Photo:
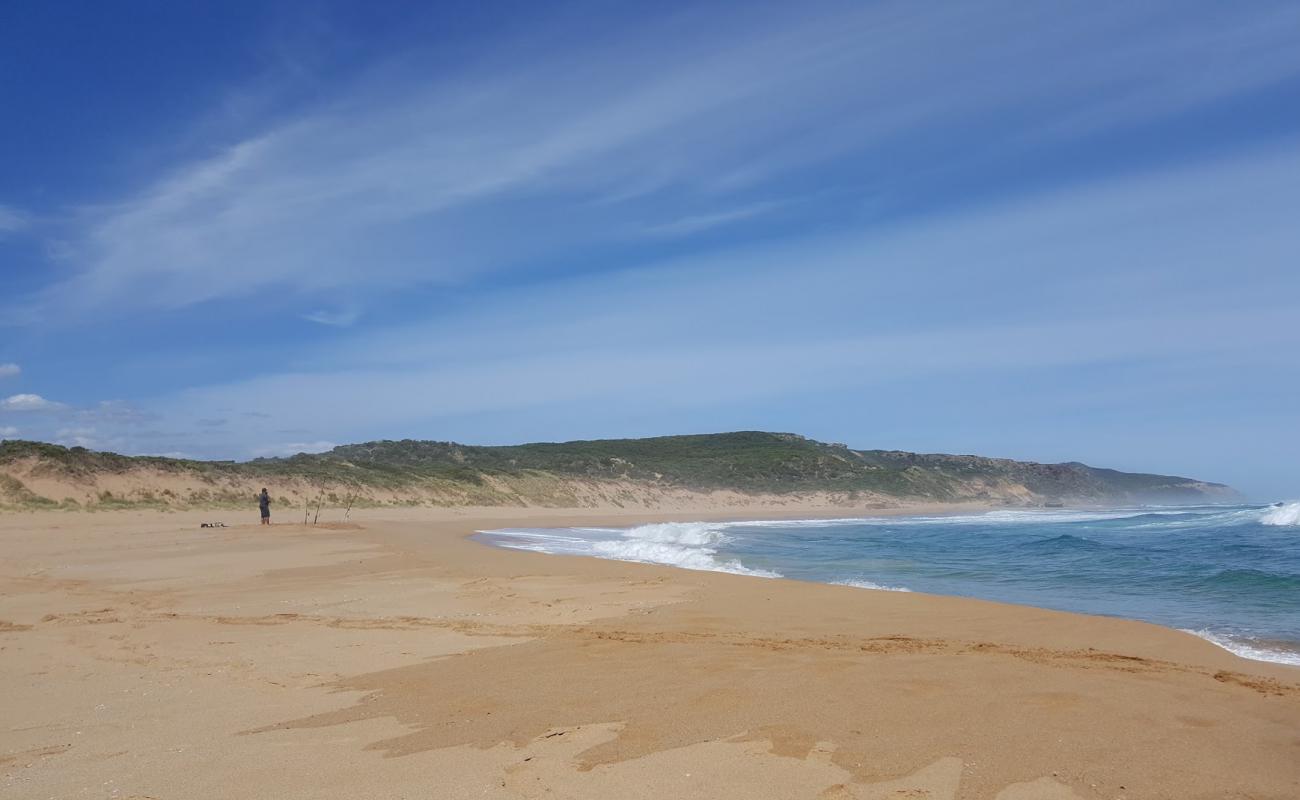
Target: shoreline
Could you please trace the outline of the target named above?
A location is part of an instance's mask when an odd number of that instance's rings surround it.
[[[122,796],[327,797],[624,797],[817,798],[843,800],[909,796],[940,798],[1288,797],[1300,786],[1295,729],[1300,723],[1300,687],[1293,668],[1242,659],[1190,634],[1147,623],[921,593],[867,592],[847,587],[493,548],[470,539],[482,527],[698,521],[702,511],[648,512],[478,509],[458,512],[393,509],[305,527],[293,524],[198,529],[205,513],[1,516],[0,690],[9,718],[0,733],[0,783],[18,797],[62,796],[109,784]],[[773,516],[768,508],[713,517]]]
[[[470,540],[487,547],[555,556],[589,558],[626,563],[648,564],[678,570],[713,572],[821,585],[837,585],[875,591],[892,591],[958,599],[976,600],[1055,612],[1147,623],[1197,638],[1247,661],[1277,665],[1300,672],[1300,641],[1281,639],[1256,640],[1206,628],[1195,630],[1134,616],[1055,608],[1031,603],[1019,603],[977,596],[928,592],[910,588],[879,585],[871,581],[859,583],[797,578],[747,567],[729,568],[725,565],[691,567],[684,564],[630,557],[607,556],[590,553],[560,553],[499,542],[504,529],[479,530],[467,535]],[[972,512],[1002,510],[1006,507],[969,504],[956,509],[932,506],[921,512],[906,507],[874,511],[878,513],[856,516],[845,516],[832,510],[821,513],[801,513],[790,516],[724,516],[717,519],[694,515],[689,519],[656,519],[631,521],[624,519],[611,523],[595,520],[582,525],[528,526],[536,530],[563,530],[576,527],[600,527],[625,530],[643,525],[668,522],[705,524],[715,522],[740,524],[785,521],[793,523],[805,520],[830,521],[850,521],[894,517],[924,516],[929,517],[956,516]],[[1038,511],[1093,511],[1114,510],[1103,507],[1070,507],[1061,509],[1013,509],[1030,513]]]

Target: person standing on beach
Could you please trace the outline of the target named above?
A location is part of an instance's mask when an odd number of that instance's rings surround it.
[[[264,486],[258,498],[262,525],[270,525],[270,498],[267,490]]]

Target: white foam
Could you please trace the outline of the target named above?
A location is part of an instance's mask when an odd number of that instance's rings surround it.
[[[1241,657],[1252,660],[1300,666],[1300,652],[1264,647],[1253,641],[1204,630],[1181,629],[1185,632],[1197,636]]]
[[[749,528],[777,528],[798,527],[805,528],[830,527],[875,522],[885,518],[859,517],[853,518],[826,518],[804,519],[750,520],[714,523],[717,527],[724,529],[740,527]]]
[[[968,514],[866,516],[860,517],[799,519],[751,520],[705,523],[668,523],[672,525],[707,525],[711,530],[723,531],[734,528],[824,528],[851,525],[876,525],[899,526],[944,524],[957,525],[997,525],[1042,524],[1117,520],[1149,516],[1184,516],[1188,514],[1198,514],[1207,517],[1237,517],[1244,521],[1255,521],[1258,509],[1225,508],[1210,506],[1151,506],[1093,510],[1071,509],[1001,509]],[[1140,527],[1176,524],[1168,522],[1154,522]],[[615,532],[618,529],[590,529]]]
[[[1268,509],[1260,519],[1261,524],[1271,526],[1300,526],[1300,502],[1291,502]]]
[[[568,555],[587,555],[617,560],[659,564],[694,570],[713,571],[772,578],[782,577],[778,572],[747,567],[736,560],[722,560],[717,555],[719,546],[729,540],[725,523],[688,522],[684,523],[654,523],[626,529],[602,528],[558,529],[514,529],[482,532],[493,537],[495,543],[509,548]]]
[[[1136,528],[1185,527],[1214,523],[1219,524],[1257,522],[1260,517],[1260,509],[1207,506],[1154,506],[1093,510],[1071,509],[1000,509],[971,514],[931,515],[906,515],[825,519],[758,520],[717,524],[723,528],[739,527],[806,528],[832,527],[847,525],[874,525],[894,527],[944,525],[1004,526],[1113,521],[1149,517],[1174,517],[1179,519],[1153,521],[1130,526]],[[1300,504],[1293,503],[1270,512],[1282,519],[1296,520],[1300,515]],[[1276,525],[1300,524],[1296,521],[1264,523]],[[1181,519],[1188,515],[1197,515],[1194,519]]]
[[[899,592],[911,592],[912,590],[906,587],[881,585],[867,580],[857,579],[845,579],[830,582],[833,584],[873,590]]]
[[[736,560],[722,561],[716,558],[716,550],[709,548],[697,548],[654,542],[632,541],[595,542],[594,553],[612,559],[665,565],[696,570],[725,572],[762,577],[781,577],[779,573],[746,567]]]
[[[787,520],[770,520],[724,523],[730,527],[827,527],[856,524],[899,526],[947,524],[951,525],[1034,524],[1113,520],[1149,515],[1166,515],[1185,514],[1187,510],[1134,508],[1099,511],[1033,509],[1002,509],[972,514],[918,515],[897,515],[834,519]]]
[[[724,524],[697,522],[685,522],[683,523],[652,523],[618,531],[625,539],[638,541],[662,543],[701,547],[716,545],[727,541],[727,537],[723,530]]]
[[[1118,509],[1105,511],[1005,510],[993,511],[971,518],[973,522],[1011,524],[1026,523],[1030,524],[1084,522],[1117,520],[1152,515],[1169,515],[1186,513],[1182,511],[1143,509]]]

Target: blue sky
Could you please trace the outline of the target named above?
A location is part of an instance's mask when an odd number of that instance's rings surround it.
[[[786,430],[858,446],[1063,460],[1224,480],[1263,498],[1300,496],[1300,47],[1300,8],[1293,3],[993,3],[618,4],[165,2],[6,4],[0,18],[0,376],[0,434],[130,452],[245,459],[377,438],[430,438],[491,443],[750,429]]]

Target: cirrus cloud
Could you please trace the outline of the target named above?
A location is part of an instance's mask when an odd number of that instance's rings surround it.
[[[433,80],[421,68],[402,75],[421,55],[405,54],[334,87],[329,100],[255,130],[199,159],[173,165],[108,204],[85,209],[68,238],[67,253],[79,267],[14,303],[0,303],[0,323],[34,324],[240,300],[255,295],[309,311],[301,317],[342,328],[357,321],[355,311],[328,307],[344,296],[361,303],[418,290],[534,276],[559,259],[648,237],[666,240],[776,222],[827,208],[787,201],[810,182],[843,184],[870,198],[896,197],[904,210],[918,177],[967,169],[970,150],[1012,175],[1026,154],[1059,146],[1067,156],[1080,138],[1148,125],[1280,84],[1300,72],[1291,43],[1300,15],[1285,5],[1252,13],[1187,14],[1178,3],[1152,10],[1115,7],[1102,14],[1083,2],[1052,9],[1002,2],[937,10],[914,4],[848,4],[815,14],[770,10],[741,18],[706,10],[629,27],[574,52],[541,50],[521,72],[518,47],[486,47],[481,58]],[[971,131],[972,141],[957,147],[933,131]],[[841,179],[825,178],[838,158],[852,161]],[[980,138],[992,116],[1006,121]]]
[[[30,215],[10,206],[0,205],[0,239],[10,234],[22,232],[31,226],[32,222]]]

